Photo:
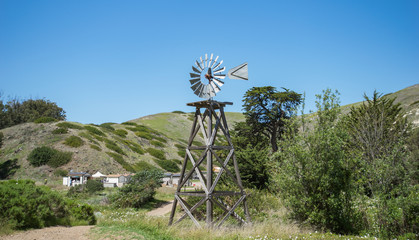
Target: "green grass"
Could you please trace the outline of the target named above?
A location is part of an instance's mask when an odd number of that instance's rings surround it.
[[[76,129],[80,130],[84,128],[83,127],[79,125],[68,122],[61,122],[55,125],[62,128]]]
[[[130,172],[135,172],[134,168],[128,163],[124,160],[122,156],[116,153],[112,152],[106,152],[106,154],[107,154],[120,164],[124,169]]]
[[[101,151],[101,148],[99,146],[92,144],[90,144],[90,148],[95,149],[93,150]]]
[[[77,148],[83,145],[84,144],[83,140],[79,137],[75,136],[71,136],[67,138],[66,138],[64,142],[64,144],[72,147]]]
[[[152,140],[154,141],[150,141],[150,145],[151,144],[154,146],[163,148],[164,146],[165,148],[165,144],[164,144],[159,141],[158,141]]]
[[[105,137],[106,135],[106,134],[102,132],[102,131],[97,128],[93,126],[84,126],[85,129],[92,134]]]
[[[162,151],[157,149],[151,148],[147,148],[146,151],[152,156],[158,159],[164,160],[165,158],[165,153]]]

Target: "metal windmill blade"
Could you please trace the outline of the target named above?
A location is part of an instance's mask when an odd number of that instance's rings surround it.
[[[203,56],[200,56],[195,62],[196,67],[192,65],[192,72],[189,73],[190,79],[191,88],[198,97],[206,99],[209,99],[215,96],[220,91],[225,82],[221,80],[227,77],[230,79],[235,79],[248,80],[248,70],[247,63],[242,64],[229,70],[227,74],[222,73],[227,69],[222,66],[223,60],[218,61],[219,59],[219,55],[214,58],[214,54],[211,53],[209,57],[207,53]]]

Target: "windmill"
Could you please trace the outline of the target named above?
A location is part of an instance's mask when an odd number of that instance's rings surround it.
[[[224,111],[225,105],[232,105],[232,102],[222,102],[214,101],[213,97],[220,91],[226,78],[248,80],[248,70],[247,63],[242,64],[228,71],[227,76],[223,72],[227,69],[222,66],[223,60],[219,60],[219,56],[214,58],[212,53],[209,58],[207,53],[203,59],[202,55],[194,64],[190,76],[191,89],[197,96],[206,100],[186,104],[196,109],[184,160],[169,221],[169,225],[172,225],[175,218],[178,203],[183,211],[182,216],[176,219],[175,224],[188,217],[192,220],[197,227],[201,227],[200,220],[205,220],[207,227],[219,227],[230,217],[242,224],[250,223],[250,217],[248,211],[245,192],[242,183]],[[233,185],[230,190],[218,190],[217,185],[222,177],[227,178]],[[185,191],[185,187],[195,175],[199,180],[200,189]],[[205,214],[199,209],[205,202],[206,208]],[[201,135],[204,143],[197,143],[196,139]],[[244,207],[240,215],[237,210],[240,206]],[[233,166],[231,170],[227,167],[231,161]],[[206,168],[206,174],[201,170]],[[192,197],[194,201],[188,200]],[[213,212],[215,207],[217,211]]]

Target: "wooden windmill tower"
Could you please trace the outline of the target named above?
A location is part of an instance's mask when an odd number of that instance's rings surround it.
[[[205,220],[207,227],[219,227],[230,217],[241,224],[251,223],[246,200],[247,196],[243,188],[237,163],[224,111],[225,105],[233,105],[229,102],[219,102],[212,99],[224,83],[221,79],[226,77],[223,73],[226,67],[221,67],[222,61],[218,62],[218,56],[213,60],[212,53],[209,62],[207,53],[204,59],[200,58],[192,68],[195,73],[190,73],[192,88],[195,94],[208,100],[186,104],[195,108],[195,114],[183,164],[180,179],[177,188],[169,222],[169,226],[174,223],[178,202],[181,208],[181,216],[176,219],[175,224],[188,217],[192,220],[197,227],[201,227],[200,221]],[[227,73],[230,79],[248,79],[246,63],[232,69]],[[199,180],[201,188],[190,191],[184,188],[189,180],[196,176]],[[233,186],[228,190],[216,188],[222,178],[227,179]],[[204,144],[197,144],[197,139],[199,135],[203,138]],[[202,209],[205,203],[207,209]],[[217,165],[217,171],[213,170]],[[202,170],[206,169],[206,175]],[[208,80],[208,84],[203,83]]]

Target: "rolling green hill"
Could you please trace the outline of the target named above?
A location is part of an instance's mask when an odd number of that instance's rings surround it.
[[[193,119],[193,113],[185,113],[178,111],[168,113],[162,113],[143,117],[120,124],[108,123],[97,125],[90,124],[86,125],[74,122],[28,123],[18,125],[1,130],[4,135],[3,144],[0,149],[0,178],[30,178],[35,180],[52,179],[59,181],[60,177],[56,176],[57,169],[80,171],[85,171],[92,173],[99,171],[105,174],[116,173],[122,173],[155,167],[174,171],[180,168]],[[36,167],[31,166],[27,159],[32,150],[41,146],[47,146],[61,151],[73,153],[70,162],[58,168],[54,168],[47,165]],[[400,103],[404,109],[409,120],[419,127],[419,84],[418,84],[384,96],[386,97],[396,97],[396,103]],[[230,129],[235,122],[244,121],[244,114],[227,112],[226,115]],[[82,145],[78,147],[70,146],[64,142],[71,136],[81,138]],[[355,103],[341,107],[344,113],[349,111],[351,107],[362,103]],[[198,135],[197,142],[203,139]]]

